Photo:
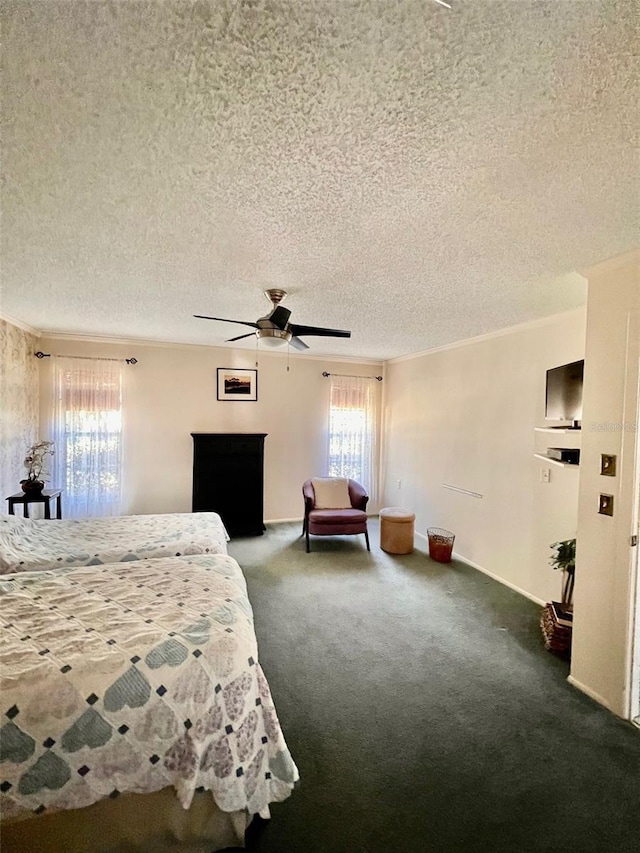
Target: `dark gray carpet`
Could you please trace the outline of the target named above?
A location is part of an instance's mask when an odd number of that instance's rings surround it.
[[[312,538],[312,553],[306,555],[298,524],[271,524],[263,537],[231,541],[229,550],[244,569],[255,614],[261,662],[270,684],[287,742],[301,773],[300,785],[286,802],[272,806],[272,819],[255,844],[259,853],[388,853],[394,851],[480,851],[490,853],[640,851],[640,731],[609,713],[566,683],[568,664],[543,650],[537,605],[462,563],[440,564],[428,559],[425,547],[411,555],[393,557],[380,550],[377,521],[370,524],[372,553],[365,551],[363,537]]]

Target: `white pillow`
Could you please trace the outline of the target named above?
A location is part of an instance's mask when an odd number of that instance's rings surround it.
[[[312,478],[312,483],[315,495],[314,509],[330,509],[351,508],[351,501],[349,496],[348,483],[348,478]]]

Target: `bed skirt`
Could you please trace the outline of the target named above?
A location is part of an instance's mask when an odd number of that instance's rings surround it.
[[[160,791],[148,794],[122,794],[116,799],[105,799],[84,808],[56,812],[48,815],[19,817],[2,822],[2,849],[3,853],[96,853],[167,853],[175,850],[178,843],[191,853],[210,853],[229,847],[244,847],[244,834],[251,817],[245,811],[226,813],[217,807],[210,792],[197,792],[189,809],[184,810],[171,786]]]

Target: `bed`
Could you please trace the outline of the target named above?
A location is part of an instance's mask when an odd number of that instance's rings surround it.
[[[75,566],[135,561],[150,558],[197,554],[225,554],[229,538],[219,515],[213,512],[196,513],[157,514],[62,520],[26,519],[6,515],[0,516],[0,574]]]
[[[260,667],[252,614],[242,570],[230,555],[196,555],[14,574],[0,578],[0,622],[4,638],[0,653],[0,712],[2,716],[0,767],[0,799],[3,822],[3,850],[36,849],[28,838],[30,827],[36,832],[52,812],[81,815],[139,794],[140,809],[150,796],[169,796],[173,809],[183,813],[204,801],[243,829],[252,814],[268,815],[269,804],[287,799],[299,776],[284,739],[267,682]],[[123,848],[103,836],[90,850],[164,849],[159,842],[167,838],[166,810],[156,810],[151,847],[133,846],[130,837]],[[11,837],[26,838],[26,846],[11,845]],[[72,850],[68,839],[56,848]]]

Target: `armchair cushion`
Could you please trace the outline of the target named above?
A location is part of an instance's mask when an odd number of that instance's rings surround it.
[[[328,477],[326,478],[313,478],[312,483],[315,496],[314,505],[314,509],[342,509],[351,508],[352,504],[349,491],[349,482],[347,478],[336,478]]]
[[[356,509],[337,509],[329,509],[313,510],[310,514],[312,525],[359,525],[366,524],[367,520],[366,512]]]

